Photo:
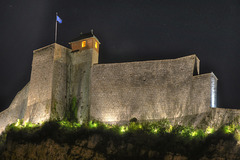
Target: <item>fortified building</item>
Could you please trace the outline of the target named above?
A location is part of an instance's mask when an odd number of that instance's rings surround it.
[[[108,123],[124,123],[135,117],[140,121],[147,121],[163,119],[163,118],[174,119],[183,117],[200,115],[205,113],[209,113],[211,109],[216,107],[217,77],[212,73],[200,74],[200,61],[196,55],[192,55],[176,59],[135,62],[104,64],[98,64],[99,50],[100,43],[96,36],[92,33],[82,34],[77,38],[70,42],[71,49],[65,47],[55,43],[33,51],[32,71],[30,81],[16,96],[12,102],[9,108],[0,113],[0,130],[2,131],[6,125],[15,122],[20,119],[37,123],[53,119],[62,119],[69,114],[73,114],[80,123],[93,119]]]

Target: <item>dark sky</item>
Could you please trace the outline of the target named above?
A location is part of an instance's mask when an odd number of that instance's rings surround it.
[[[32,51],[54,42],[55,14],[57,11],[64,22],[58,25],[58,43],[68,47],[68,43],[71,39],[75,38],[82,32],[88,32],[92,29],[101,42],[100,51],[100,63],[119,62],[160,59],[175,58],[193,54],[197,54],[201,61],[201,73],[214,72],[218,79],[218,107],[225,107],[240,108],[240,99],[239,95],[240,87],[240,75],[239,71],[240,67],[239,61],[240,57],[240,0],[132,0],[37,0],[6,0],[0,2],[0,77],[0,111],[8,107],[15,95],[19,91],[27,84],[30,79],[32,56]]]

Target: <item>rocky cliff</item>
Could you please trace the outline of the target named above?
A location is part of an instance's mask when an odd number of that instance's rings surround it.
[[[4,151],[1,159],[11,160],[10,159],[18,160],[33,159],[40,159],[44,160],[49,159],[56,159],[60,160],[71,159],[95,160],[118,159],[153,159],[176,160],[186,160],[191,158],[186,155],[182,155],[176,152],[165,152],[157,150],[158,149],[148,148],[144,145],[141,146],[129,141],[122,141],[121,144],[117,144],[113,139],[107,141],[103,141],[104,138],[100,135],[97,134],[90,136],[89,135],[88,139],[76,140],[74,144],[66,144],[68,143],[61,144],[57,143],[51,139],[44,140],[39,143],[34,143],[18,142],[10,141],[8,142]],[[235,160],[240,159],[240,145],[233,141],[229,140],[225,141],[221,139],[214,144],[210,144],[205,148],[204,153],[201,154],[202,150],[198,150],[200,155],[197,159],[204,160],[222,159]],[[175,147],[181,147],[177,143]]]

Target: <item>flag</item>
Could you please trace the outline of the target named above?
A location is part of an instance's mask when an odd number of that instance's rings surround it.
[[[62,19],[58,16],[56,18],[57,22],[59,22],[61,24],[62,23]]]

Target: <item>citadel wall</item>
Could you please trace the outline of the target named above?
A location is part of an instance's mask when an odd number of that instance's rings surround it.
[[[67,86],[68,90],[67,94],[68,100],[68,106],[72,107],[70,106],[74,105],[70,103],[76,103],[77,113],[77,117],[80,122],[87,121],[88,121],[89,117],[89,89],[91,81],[90,80],[90,74],[92,65],[98,63],[98,54],[96,50],[92,49],[87,49],[89,50],[82,50],[73,52],[69,54],[70,57],[68,67],[68,81]],[[71,110],[71,112],[75,112],[73,111]],[[72,101],[77,101],[75,102]]]
[[[51,116],[50,114],[51,119],[63,119],[65,115],[65,112],[68,111],[67,100],[67,63],[71,50],[67,48],[62,46],[55,43],[54,54],[53,72],[52,78],[53,76],[52,87],[52,99]]]
[[[78,37],[74,39],[69,43],[71,47],[72,51],[69,55],[68,72],[67,92],[68,102],[67,101],[70,111],[70,117],[76,117],[77,119],[80,123],[89,121],[90,95],[90,85],[91,81],[90,76],[93,64],[97,64],[98,63],[99,51],[99,47],[100,43],[93,33],[93,29],[90,33],[82,34]]]
[[[8,108],[0,113],[0,135],[2,132],[8,124],[11,124],[17,122],[18,119],[23,119],[26,111],[28,99],[28,98],[29,82],[22,90],[17,93],[17,95],[16,95]]]
[[[216,87],[216,82],[217,80],[213,73],[193,76],[195,69],[198,74],[199,72],[199,61],[196,55],[192,55],[176,59],[166,60],[123,63],[107,64],[97,64],[93,66],[91,77],[91,97],[90,118],[110,123],[129,121],[130,119],[135,117],[139,120],[156,120],[164,118],[174,118],[188,115],[192,115],[210,111],[212,99],[211,96],[213,92],[212,91],[211,85]]]
[[[176,59],[134,62],[107,64],[98,64],[99,48],[100,41],[92,33],[82,34],[76,39],[70,43],[72,50],[55,43],[39,49],[35,50],[33,56],[32,69],[30,82],[17,94],[9,108],[0,113],[0,133],[4,129],[6,125],[15,122],[20,119],[37,123],[51,119],[62,119],[67,114],[75,112],[79,123],[93,119],[109,123],[116,123],[129,122],[130,119],[136,117],[139,121],[150,120],[158,120],[163,118],[167,118],[174,122],[185,124],[191,121],[195,127],[210,116],[215,121],[220,121],[216,116],[222,116],[221,120],[225,122],[231,117],[236,117],[239,111],[229,110],[228,118],[224,119],[224,111],[211,109],[216,106],[217,79],[213,73],[201,74],[199,68],[200,62],[196,55],[192,55]]]

